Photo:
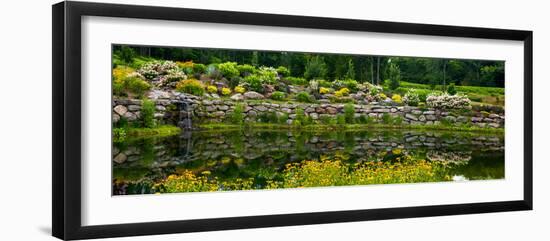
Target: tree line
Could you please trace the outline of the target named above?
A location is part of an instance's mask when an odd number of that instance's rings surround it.
[[[360,82],[369,82],[375,84],[382,84],[384,80],[397,78],[401,80],[416,83],[434,85],[447,85],[452,83],[458,85],[504,87],[504,61],[449,59],[417,57],[403,57],[360,55],[274,51],[238,50],[226,49],[190,48],[174,48],[131,46],[124,46],[118,45],[113,47],[113,52],[123,58],[132,58],[136,56],[142,56],[160,59],[178,61],[190,61],[206,64],[229,62],[237,62],[241,64],[249,64],[255,66],[270,66],[274,67],[283,66],[289,69],[292,76],[301,77],[308,79],[354,79]]]

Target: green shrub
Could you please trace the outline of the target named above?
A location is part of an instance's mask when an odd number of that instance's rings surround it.
[[[348,80],[336,80],[333,82],[332,83],[332,87],[335,89],[339,89],[346,88],[353,91],[357,91],[358,89],[358,83],[356,80],[350,79],[346,79]]]
[[[331,125],[334,119],[330,116],[326,115],[323,115],[319,117],[319,121],[323,124],[329,125],[330,123]]]
[[[246,76],[244,79],[244,82],[247,83],[249,91],[250,90],[252,90],[258,92],[263,93],[263,86],[262,81],[258,75],[253,74],[253,75]]]
[[[282,113],[278,118],[279,125],[280,124],[286,124],[289,117],[287,113]]]
[[[297,107],[295,110],[296,118],[295,116],[295,121],[299,121],[300,123],[301,124],[305,123],[306,119],[305,113],[303,108]]]
[[[395,117],[394,117],[392,122],[393,122],[394,125],[401,125],[403,121],[403,118],[401,116],[397,116]]]
[[[309,93],[308,93],[304,91],[297,93],[296,96],[296,100],[300,102],[303,102],[308,103],[312,102],[312,98]]]
[[[354,122],[355,108],[353,104],[349,103],[344,105],[344,114],[346,122],[346,123],[351,124],[355,123]]]
[[[130,97],[142,97],[145,92],[151,89],[151,85],[146,81],[138,77],[129,76],[119,80],[115,80],[113,83],[113,91],[115,95],[126,95]]]
[[[126,139],[127,133],[126,134],[126,129],[122,128],[113,128],[112,130],[112,134],[113,142],[122,142]]]
[[[326,80],[320,79],[322,80],[317,80],[319,88],[320,87],[331,88],[332,86],[332,82]]]
[[[189,80],[184,80],[177,83],[176,86],[176,91],[190,94],[198,96],[202,96],[205,92],[205,88],[203,83],[195,79],[187,79]]]
[[[289,76],[290,74],[290,70],[287,68],[283,66],[279,66],[276,70],[279,75],[284,76]]]
[[[141,117],[143,126],[141,127],[150,128],[154,128],[156,125],[156,120],[154,119],[155,109],[155,103],[152,101],[148,99],[143,99],[142,104],[141,113]]]
[[[400,86],[400,82],[401,78],[400,70],[399,66],[393,63],[391,63],[389,67],[389,77],[390,77],[388,86],[391,90],[395,90]]]
[[[338,114],[336,118],[337,120],[337,124],[340,125],[345,125],[346,123],[346,119],[345,115],[341,114]]]
[[[382,116],[382,122],[385,124],[393,124],[393,120],[392,122],[393,118],[388,113],[384,113]]]
[[[367,123],[367,120],[368,116],[364,115],[359,115],[361,116],[357,117],[355,121],[356,123],[365,124]]]
[[[298,85],[303,86],[309,84],[309,83],[305,78],[295,77],[286,77],[285,79],[289,81],[290,83],[290,84],[294,85]]]
[[[229,116],[229,121],[233,124],[243,124],[245,115],[244,114],[244,105],[242,104],[237,104],[234,109]]]
[[[209,65],[208,65],[205,72],[210,78],[215,79],[217,80],[222,78],[222,74],[220,70],[218,68],[218,64],[211,64]]]
[[[419,95],[414,91],[409,90],[404,96],[402,100],[403,100],[404,103],[410,106],[418,106],[418,105],[420,101]]]
[[[237,68],[241,75],[246,77],[247,76],[256,73],[257,70],[256,67],[253,66],[248,64],[243,64],[245,65],[237,65]]]
[[[452,82],[447,88],[447,93],[451,95],[455,95],[457,92],[455,86],[454,82],[453,84]]]
[[[258,116],[258,121],[264,123],[271,123],[275,124],[279,122],[278,118],[276,114],[277,113],[271,112],[267,112],[269,113],[263,113]]]
[[[286,95],[284,92],[278,91],[276,91],[272,93],[271,98],[271,99],[275,100],[279,100],[280,101],[285,99]]]
[[[277,75],[277,71],[274,69],[275,68],[262,66],[263,67],[260,67],[256,74],[260,79],[263,82],[261,83],[270,84],[275,84],[278,76]]]
[[[194,74],[200,74],[205,73],[206,69],[207,69],[206,65],[197,63],[195,63],[192,68]]]
[[[235,62],[226,62],[224,63],[218,64],[218,66],[217,66],[222,75],[228,79],[241,75],[237,67],[237,63]]]

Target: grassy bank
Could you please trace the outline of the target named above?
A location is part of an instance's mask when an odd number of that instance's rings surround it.
[[[181,129],[178,127],[170,125],[161,125],[154,128],[113,128],[113,139],[116,143],[116,141],[123,141],[128,138],[139,137],[161,137],[168,136],[177,135],[181,133]]]
[[[434,130],[457,131],[471,132],[494,133],[504,133],[504,128],[484,128],[473,126],[455,126],[439,124],[440,125],[401,125],[381,124],[377,123],[371,124],[342,124],[336,125],[320,124],[302,125],[304,126],[283,124],[259,123],[247,123],[242,125],[221,123],[210,123],[206,124],[199,124],[194,126],[202,130],[228,130],[251,129],[281,130],[288,129],[315,130],[369,130],[392,129],[401,129],[405,130],[409,129],[418,130]]]

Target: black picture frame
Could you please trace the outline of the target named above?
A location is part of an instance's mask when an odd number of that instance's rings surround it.
[[[267,227],[390,219],[466,214],[526,210],[532,210],[532,118],[533,114],[532,93],[532,57],[533,53],[532,32],[528,31],[390,22],[253,13],[161,7],[81,2],[61,2],[52,6],[53,42],[52,47],[53,77],[53,106],[52,171],[53,179],[52,210],[52,235],[64,240],[192,232]],[[498,202],[470,203],[446,205],[360,210],[347,210],[328,212],[304,213],[191,220],[154,222],[123,224],[88,226],[81,226],[81,114],[81,20],[82,16],[95,16],[184,21],[306,28],[336,30],[364,31],[369,32],[458,37],[523,41],[524,45],[524,185],[523,199]]]

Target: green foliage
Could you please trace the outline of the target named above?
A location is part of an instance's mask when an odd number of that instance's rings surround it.
[[[344,77],[346,79],[353,79],[351,80],[355,79],[355,70],[354,65],[352,59],[350,59],[348,63],[347,70],[347,71]]]
[[[418,105],[420,101],[419,95],[414,91],[409,90],[404,96],[402,100],[403,100],[404,103],[410,106],[418,106]]]
[[[156,120],[154,119],[155,107],[155,103],[152,101],[148,99],[142,99],[141,117],[143,125],[142,127],[149,128],[154,128],[156,125]]]
[[[358,82],[355,80],[351,79],[347,79],[345,80],[336,80],[332,83],[332,87],[335,89],[339,89],[346,88],[352,91],[357,91],[358,89]]]
[[[279,100],[280,101],[285,99],[286,95],[284,92],[278,91],[276,91],[272,93],[271,98],[271,99],[275,100]]]
[[[306,118],[305,113],[303,108],[297,107],[295,110],[296,117],[295,118],[295,122],[299,123],[301,126],[301,124],[305,124],[306,120]]]
[[[327,73],[327,67],[323,57],[316,55],[314,56],[309,58],[305,67],[304,76],[305,78],[309,80],[317,78],[324,79]]]
[[[113,128],[112,130],[112,134],[113,142],[124,142],[122,141],[126,140],[127,135],[126,130],[125,128]]]
[[[337,124],[340,125],[345,125],[346,123],[346,116],[343,114],[339,114],[336,116]]]
[[[243,64],[245,65],[237,65],[237,68],[241,75],[246,76],[256,73],[257,70],[256,67],[248,64]]]
[[[276,70],[278,74],[284,77],[289,76],[290,74],[290,70],[287,68],[283,66],[279,66]]]
[[[208,65],[205,72],[210,78],[218,80],[222,78],[222,74],[220,70],[218,68],[218,64],[212,64]]]
[[[353,124],[354,122],[355,108],[353,104],[349,103],[344,106],[344,114],[346,122],[347,123],[349,124]]]
[[[263,113],[259,115],[257,119],[259,122],[266,123],[271,123],[275,124],[279,123],[278,117],[277,116],[275,112],[270,112],[266,113]]]
[[[447,93],[451,95],[453,95],[457,94],[456,88],[454,83],[451,83],[447,88]]]
[[[295,77],[286,77],[285,79],[289,81],[290,83],[290,84],[294,85],[298,85],[303,86],[309,84],[309,83],[305,78]]]
[[[206,73],[205,72],[207,68],[206,65],[198,63],[196,63],[194,64],[192,69],[193,73],[198,74]]]
[[[184,80],[177,83],[176,87],[176,91],[190,94],[198,96],[202,96],[204,94],[205,90],[204,83],[203,85],[200,81],[193,79],[187,79],[189,80]]]
[[[287,124],[287,121],[289,117],[287,113],[282,113],[278,118],[279,125],[280,124]]]
[[[217,67],[223,76],[229,79],[240,75],[240,73],[237,67],[237,63],[235,62],[227,62],[219,64],[218,63]]]
[[[248,89],[254,91],[262,93],[264,91],[262,81],[258,75],[254,74],[252,75],[247,76],[244,78],[244,82],[247,83]]]
[[[393,120],[392,116],[387,113],[384,113],[382,116],[382,123],[387,124],[393,124]]]
[[[393,63],[391,63],[389,69],[389,77],[390,75],[389,84],[389,88],[392,90],[396,90],[400,85],[401,76],[401,72],[399,66]]]
[[[263,83],[268,84],[275,84],[277,77],[277,73],[275,69],[271,67],[266,67],[262,66],[256,73]]]
[[[235,105],[235,106],[234,110],[230,113],[229,117],[229,121],[233,124],[243,124],[244,122],[245,115],[244,112],[244,105],[239,103],[240,104]]]
[[[316,80],[318,84],[319,87],[331,88],[332,86],[332,82],[322,79],[318,79],[320,80]]]
[[[145,92],[151,89],[151,85],[144,80],[136,76],[129,76],[121,79],[113,80],[113,94],[120,96],[126,95],[130,97],[142,97]]]
[[[120,51],[119,54],[121,60],[128,64],[132,63],[135,56],[135,51],[131,48],[127,46],[123,46]]]
[[[303,91],[296,94],[296,100],[300,102],[303,102],[308,103],[313,102],[313,97],[308,93],[304,91]]]

